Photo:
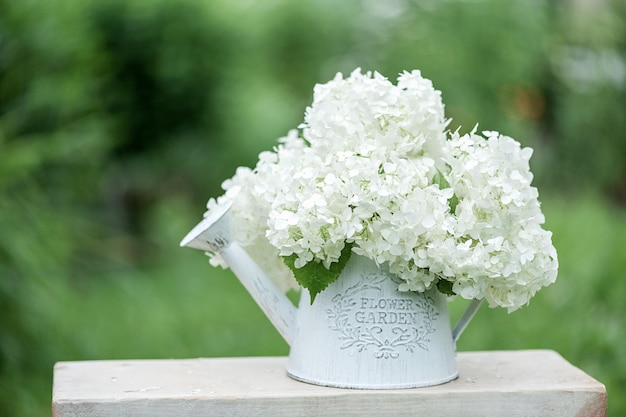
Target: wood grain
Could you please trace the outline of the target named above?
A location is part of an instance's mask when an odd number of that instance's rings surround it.
[[[54,368],[53,417],[101,416],[178,416],[185,417],[208,416],[270,416],[274,417],[321,416],[481,416],[533,416],[586,417],[605,416],[607,399],[605,386],[569,363],[556,352],[548,350],[528,350],[524,351],[491,351],[458,353],[457,360],[460,373],[455,381],[433,387],[396,390],[357,390],[322,387],[296,381],[285,375],[286,357],[228,358],[169,360],[134,360],[59,362]]]

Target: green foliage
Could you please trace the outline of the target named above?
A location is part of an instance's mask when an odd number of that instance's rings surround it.
[[[443,174],[438,170],[433,179],[433,184],[438,185],[441,190],[448,188],[450,188],[450,184],[445,178]],[[459,202],[458,197],[454,194],[449,198],[448,203],[450,210],[450,212],[455,213],[457,206]]]
[[[481,309],[459,343],[460,350],[547,348],[556,350],[607,385],[611,406],[608,415],[625,415],[626,340],[623,333],[626,224],[623,205],[626,200],[624,63],[626,7],[618,0],[583,7],[576,2],[558,4],[542,0],[502,2],[493,0],[431,2],[289,1],[260,2],[173,0],[31,0],[0,2],[0,394],[0,415],[25,416],[50,415],[51,367],[60,360],[256,355],[285,355],[288,349],[230,273],[211,268],[198,252],[178,249],[178,242],[200,216],[207,197],[220,194],[220,184],[238,165],[254,165],[258,153],[275,145],[275,139],[300,123],[314,84],[355,69],[378,70],[392,79],[400,71],[418,68],[442,91],[452,129],[470,130],[478,120],[484,129],[497,130],[535,148],[532,163],[561,264],[559,281],[533,299],[530,306],[510,315],[501,310]],[[452,301],[453,312],[459,312],[464,300]]]
[[[293,273],[295,278],[301,286],[305,288],[309,291],[311,304],[313,303],[317,295],[338,279],[341,273],[351,256],[352,252],[352,244],[346,244],[343,249],[340,257],[338,261],[333,263],[327,268],[320,262],[311,261],[299,268],[295,266],[297,255],[293,253],[291,256],[283,257],[285,263]]]
[[[446,280],[440,279],[437,283],[436,285],[438,290],[442,293],[449,296],[453,296],[456,295],[453,289],[453,285],[452,282]]]
[[[592,13],[582,8],[559,6],[554,19],[559,38],[553,47],[553,61],[552,110],[548,140],[556,163],[550,167],[549,172],[554,179],[577,187],[581,185],[596,187],[622,202],[626,201],[626,142],[616,136],[616,132],[623,132],[626,128],[626,79],[626,8],[622,0],[616,0],[608,3],[613,6],[592,8]]]

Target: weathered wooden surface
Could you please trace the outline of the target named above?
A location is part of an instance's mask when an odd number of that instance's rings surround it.
[[[398,390],[357,390],[330,388],[306,384],[291,379],[285,375],[286,358],[278,357],[168,360],[139,360],[60,362],[54,368],[53,417],[101,416],[205,416],[290,416],[464,416],[532,416],[585,417],[604,416],[606,412],[606,391],[603,385],[566,361],[554,351],[544,350],[460,352],[457,358],[460,372],[458,379],[440,386]]]

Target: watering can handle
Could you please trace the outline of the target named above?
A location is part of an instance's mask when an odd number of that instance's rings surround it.
[[[476,313],[480,306],[483,302],[483,299],[474,299],[467,308],[452,330],[452,337],[455,344],[465,329]]]

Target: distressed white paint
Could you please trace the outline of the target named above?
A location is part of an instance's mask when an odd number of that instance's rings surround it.
[[[286,358],[279,357],[164,360],[138,360],[59,362],[54,368],[53,417],[134,417],[157,416],[200,417],[245,416],[298,417],[317,416],[366,417],[375,416],[524,417],[533,416],[556,417],[600,417],[606,414],[606,391],[604,385],[570,364],[555,352],[546,350],[517,351],[464,352],[458,354],[459,378],[445,384],[423,388],[396,390],[352,390],[325,387],[298,382],[285,375]]]
[[[308,291],[303,291],[297,318],[297,328],[291,347],[287,369],[289,375],[302,381],[333,387],[387,389],[416,387],[440,384],[457,377],[454,343],[451,332],[446,298],[436,289],[422,293],[397,291],[399,280],[383,266],[379,267],[370,259],[353,254],[338,279],[318,295],[311,305]]]

